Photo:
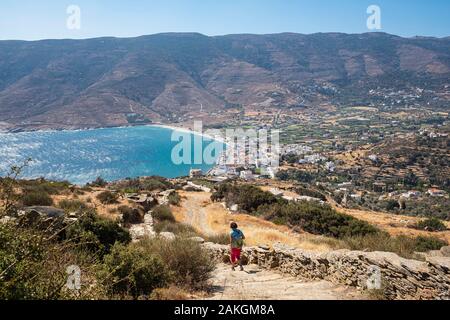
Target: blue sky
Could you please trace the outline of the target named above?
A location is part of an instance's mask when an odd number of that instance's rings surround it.
[[[127,37],[164,32],[198,32],[208,35],[219,35],[237,33],[255,33],[260,34],[286,32],[312,33],[319,32],[336,32],[357,33],[368,32],[366,22],[368,15],[366,11],[368,6],[374,4],[381,8],[381,31],[408,37],[417,35],[442,37],[450,35],[450,0],[278,0],[100,0],[0,0],[0,39],[17,39],[30,40],[54,38],[87,38],[105,36]],[[67,7],[73,4],[81,8],[81,30],[71,30],[66,27]]]

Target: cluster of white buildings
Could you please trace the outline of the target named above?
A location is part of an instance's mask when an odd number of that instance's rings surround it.
[[[297,202],[304,201],[308,201],[308,202],[312,201],[317,202],[321,204],[325,204],[323,203],[325,202],[320,199],[314,197],[297,195],[285,195],[285,192],[277,188],[274,188],[269,190],[269,192],[278,197],[280,197],[284,199],[284,200]]]
[[[415,190],[411,190],[404,192],[398,192],[398,191],[387,193],[387,197],[391,198],[400,197],[398,198],[414,199],[419,198],[425,195],[427,196],[434,197],[443,197],[447,196],[447,192],[446,191],[435,188],[429,188],[425,193]]]
[[[292,144],[290,145],[286,145],[282,147],[282,154],[289,154],[302,155],[310,153],[314,150],[309,146],[298,144]]]
[[[316,164],[322,161],[326,161],[327,159],[327,158],[319,154],[311,154],[313,155],[308,155],[304,156],[304,158],[299,160],[299,163],[302,164]]]
[[[446,133],[441,133],[433,131],[429,129],[424,129],[419,131],[419,135],[424,136],[426,136],[432,139],[438,138],[441,137],[446,137],[449,135]]]

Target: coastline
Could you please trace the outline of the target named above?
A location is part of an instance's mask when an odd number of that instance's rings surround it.
[[[118,126],[108,127],[88,128],[66,129],[57,129],[25,130],[17,132],[0,131],[0,136],[15,135],[19,136],[22,135],[26,135],[36,133],[48,133],[71,132],[92,131],[96,130],[119,129],[135,128],[144,127],[151,127],[164,129],[172,132],[184,133],[188,135],[194,135],[199,136],[211,142],[218,142],[222,143],[226,146],[227,144],[221,139],[216,138],[210,135],[200,132],[192,130],[186,127],[179,127],[172,125],[167,124],[153,123],[155,124],[132,125]],[[215,168],[217,166],[217,162],[225,151],[224,149],[218,156],[215,163],[204,173],[205,175]],[[71,181],[73,183],[78,185],[78,183]],[[140,175],[143,177],[146,175]]]
[[[64,132],[90,131],[94,130],[115,129],[131,128],[140,127],[155,127],[167,129],[175,131],[180,132],[201,136],[210,140],[217,141],[222,143],[227,144],[224,139],[212,136],[201,132],[195,131],[189,128],[185,127],[179,127],[168,124],[155,123],[151,124],[127,125],[118,126],[96,127],[92,127],[72,129],[46,129],[24,130],[17,131],[15,132],[10,130],[4,131],[0,131],[0,134],[23,134],[35,132],[41,133]]]

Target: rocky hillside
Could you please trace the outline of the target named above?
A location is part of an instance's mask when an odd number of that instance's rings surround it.
[[[334,33],[305,35],[288,33],[271,35],[234,35],[210,37],[199,34],[178,34],[174,33],[128,38],[101,38],[85,40],[48,40],[31,42],[19,41],[0,41],[0,127],[29,129],[36,128],[78,128],[143,123],[152,121],[173,122],[179,121],[202,110],[210,114],[221,112],[233,107],[298,107],[313,106],[321,101],[336,104],[364,102],[370,90],[385,87],[402,89],[415,86],[438,91],[449,84],[450,66],[450,38],[404,38],[382,33],[354,34],[350,35]]]

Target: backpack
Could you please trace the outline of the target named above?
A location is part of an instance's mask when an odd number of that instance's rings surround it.
[[[244,244],[243,237],[243,232],[238,229],[236,229],[232,231],[231,235],[233,244],[237,247],[242,248]]]

